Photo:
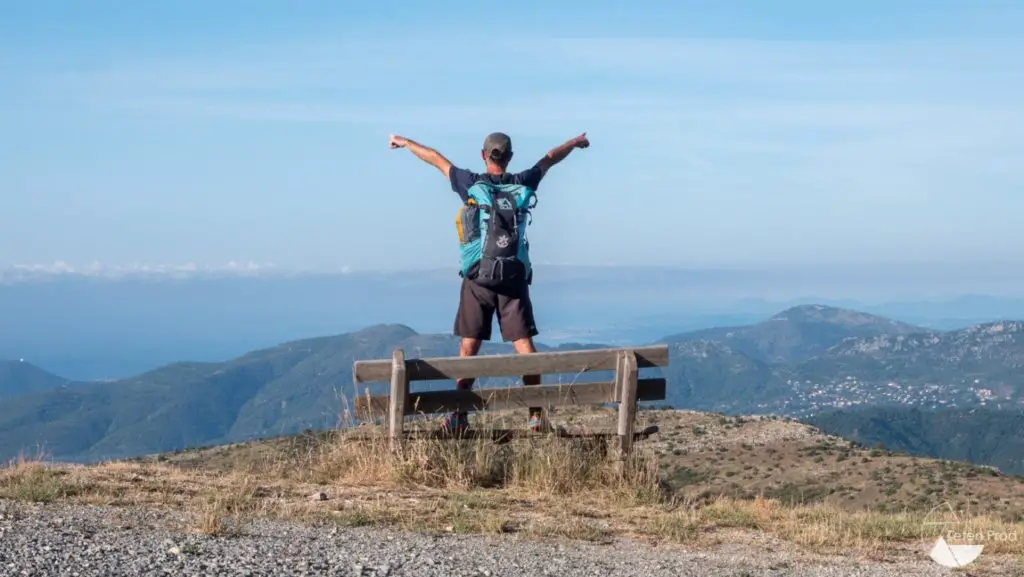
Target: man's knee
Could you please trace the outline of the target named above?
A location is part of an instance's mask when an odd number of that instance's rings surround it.
[[[532,337],[525,337],[513,341],[513,346],[515,351],[520,354],[536,352]]]
[[[517,354],[528,354],[536,352],[535,346],[531,337],[527,337],[513,341],[513,346]],[[531,375],[523,375],[522,377],[524,385],[528,386],[541,384],[541,375],[537,374]]]
[[[460,342],[460,349],[459,353],[461,357],[474,356],[479,352],[482,345],[482,341],[478,339],[468,338],[462,338]],[[475,382],[476,378],[460,378],[456,380],[456,389],[463,390],[471,389]]]
[[[462,338],[460,344],[460,356],[474,356],[478,354],[482,345],[482,340],[471,338]]]

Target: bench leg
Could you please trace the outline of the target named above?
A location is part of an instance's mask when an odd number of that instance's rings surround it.
[[[393,353],[390,389],[389,420],[389,434],[390,446],[393,451],[402,448],[404,419],[409,389],[409,382],[406,368],[404,352],[402,349],[396,349]]]
[[[618,437],[614,454],[620,468],[632,448],[637,402],[638,374],[638,367],[635,354],[631,351],[622,351],[617,362],[616,375],[617,391],[619,398],[618,425],[617,429]]]

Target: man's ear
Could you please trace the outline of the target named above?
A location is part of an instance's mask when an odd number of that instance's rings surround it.
[[[507,158],[506,165],[507,166],[510,164],[512,159],[514,155],[514,152],[509,150]]]
[[[480,155],[482,160],[486,163],[488,159],[488,157],[485,151],[483,150],[481,150]]]

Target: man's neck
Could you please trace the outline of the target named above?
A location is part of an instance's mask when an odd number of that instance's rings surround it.
[[[505,173],[506,171],[505,169],[492,164],[487,162],[486,167],[486,173],[492,175],[500,175]]]

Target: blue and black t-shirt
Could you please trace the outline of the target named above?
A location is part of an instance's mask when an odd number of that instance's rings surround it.
[[[520,184],[528,187],[536,191],[544,175],[540,166],[536,166],[518,173],[504,173],[496,175],[486,173],[480,174],[464,169],[452,166],[449,176],[452,189],[459,195],[464,203],[468,200],[468,191],[477,181],[488,180],[496,184]]]

